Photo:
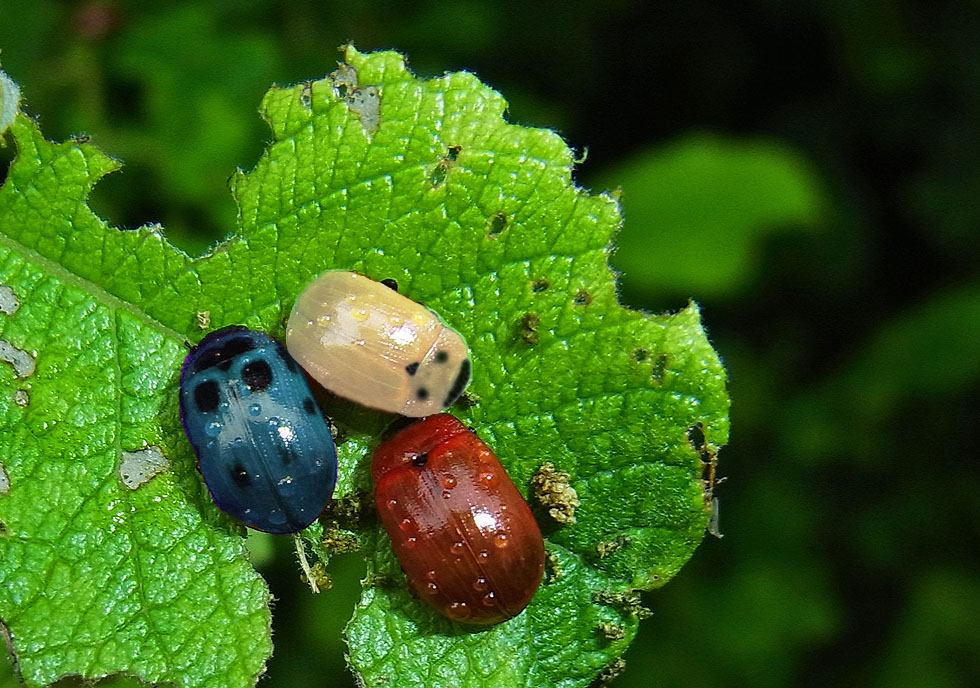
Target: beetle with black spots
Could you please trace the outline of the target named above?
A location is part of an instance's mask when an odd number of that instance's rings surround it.
[[[181,371],[179,397],[180,419],[198,460],[198,466],[216,506],[251,528],[275,534],[295,533],[312,524],[333,494],[337,476],[337,458],[334,438],[299,365],[281,344],[265,333],[238,327],[229,327],[210,333],[187,355]]]

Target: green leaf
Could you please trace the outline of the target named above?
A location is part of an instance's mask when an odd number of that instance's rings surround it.
[[[703,298],[732,295],[753,278],[759,264],[758,242],[779,229],[816,227],[828,203],[817,173],[800,153],[779,142],[761,139],[734,141],[710,134],[695,134],[642,153],[607,170],[595,184],[600,188],[621,188],[627,226],[617,240],[619,248],[612,263],[624,273],[624,285],[648,295],[700,294]]]
[[[580,501],[574,524],[559,525],[540,512],[550,560],[545,582],[526,612],[486,631],[457,626],[412,599],[377,520],[366,516],[358,532],[369,569],[367,589],[347,629],[351,666],[368,686],[584,686],[625,650],[639,623],[633,590],[658,587],[676,573],[704,535],[709,509],[701,463],[728,440],[725,374],[706,339],[694,304],[673,315],[653,316],[621,308],[607,258],[620,218],[615,200],[582,192],[571,181],[572,154],[555,133],[504,123],[505,101],[468,72],[418,80],[394,52],[363,55],[348,47],[345,66],[329,79],[269,91],[261,108],[275,139],[253,171],[232,179],[240,232],[196,260],[171,247],[155,226],[118,232],[93,215],[84,203],[93,183],[117,164],[86,143],[46,143],[31,121],[20,115],[12,127],[19,153],[0,192],[0,279],[20,305],[0,316],[1,338],[36,361],[34,372],[20,379],[8,364],[0,374],[0,457],[10,485],[0,499],[0,615],[10,631],[21,672],[29,685],[41,685],[72,673],[91,679],[118,671],[186,686],[252,685],[271,649],[267,590],[244,559],[241,531],[211,504],[176,415],[176,387],[185,339],[199,339],[198,314],[208,312],[212,328],[236,323],[279,335],[296,295],[312,277],[329,268],[354,269],[378,279],[394,277],[403,293],[433,308],[464,334],[472,350],[474,374],[467,401],[453,409],[495,449],[522,492],[545,461],[570,474]],[[339,401],[329,409],[343,436],[338,497],[369,492],[368,457],[386,418]],[[155,450],[169,466],[132,490],[118,472],[151,473],[161,467]]]
[[[150,228],[127,233],[113,230],[87,210],[84,200],[95,180],[118,165],[91,146],[74,142],[54,145],[44,141],[32,122],[20,115],[11,128],[20,151],[0,192],[0,278],[10,303],[0,318],[2,343],[30,357],[34,370],[7,366],[0,372],[0,461],[9,484],[0,500],[0,616],[8,629],[21,674],[28,685],[45,685],[73,673],[92,679],[118,672],[191,686],[252,686],[270,651],[268,590],[244,558],[240,530],[215,516],[197,476],[176,416],[174,388],[184,352],[182,335],[147,312],[167,257],[175,267],[187,261]],[[148,447],[168,458],[171,468],[134,490],[125,486],[120,472],[126,453],[148,452]]]

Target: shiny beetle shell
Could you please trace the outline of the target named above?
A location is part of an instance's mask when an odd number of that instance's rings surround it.
[[[372,467],[377,510],[412,589],[421,600],[453,620],[471,624],[493,625],[516,616],[526,607],[541,582],[545,557],[543,538],[530,509],[492,451],[472,431],[447,413],[426,418],[400,431],[374,451]]]
[[[302,370],[281,344],[262,332],[233,327],[211,333],[187,355],[181,372],[179,400],[181,422],[198,459],[199,469],[217,507],[253,528],[275,534],[295,533],[313,523],[331,497],[337,477],[337,459],[334,441],[325,419],[311,392]]]
[[[369,407],[413,417],[420,417],[437,413],[450,406],[462,394],[471,376],[467,345],[461,335],[449,327],[432,311],[378,282],[352,271],[327,271],[312,281],[299,296],[288,320],[286,342],[289,351],[313,378],[331,392]]]

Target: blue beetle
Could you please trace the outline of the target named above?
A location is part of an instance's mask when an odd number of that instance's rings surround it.
[[[298,364],[282,345],[265,333],[238,327],[229,327],[210,333],[187,355],[181,371],[179,396],[180,420],[197,457],[199,469],[217,507],[255,529],[279,535],[297,532],[314,522],[333,493],[337,476],[337,459],[335,443],[325,419]]]

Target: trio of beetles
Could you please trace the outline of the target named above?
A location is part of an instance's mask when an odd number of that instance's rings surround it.
[[[319,275],[299,296],[288,320],[285,347],[265,333],[232,326],[210,333],[186,357],[180,376],[180,418],[216,506],[250,527],[274,534],[296,533],[315,521],[332,495],[337,477],[337,452],[328,424],[308,385],[306,374],[331,392],[370,407],[419,419],[384,441],[373,453],[372,470],[377,510],[416,597],[455,621],[488,626],[512,618],[525,608],[541,582],[545,555],[542,535],[530,509],[492,451],[466,425],[442,411],[456,401],[470,380],[470,362],[465,341],[433,312],[384,284],[354,272],[332,270]]]

